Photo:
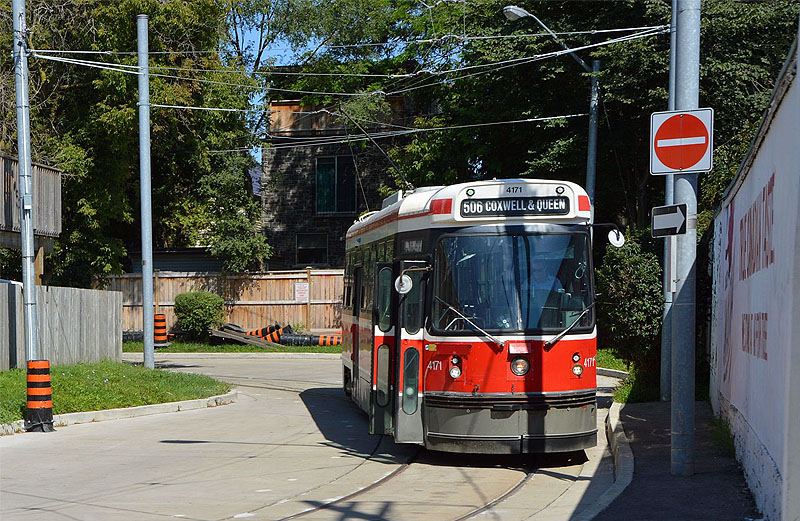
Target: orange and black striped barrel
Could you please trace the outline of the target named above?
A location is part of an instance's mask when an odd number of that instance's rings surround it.
[[[318,338],[318,345],[323,346],[328,346],[337,345],[341,344],[341,336],[337,335],[320,335]]]
[[[280,343],[281,337],[282,331],[283,333],[284,328],[278,328],[269,333],[265,336],[261,337],[270,342],[276,343]]]
[[[154,314],[154,344],[157,346],[166,346],[170,345],[168,341],[167,325],[166,320],[166,314]]]
[[[50,364],[48,360],[33,360],[27,362],[27,401],[25,421],[25,427],[26,431],[45,432],[53,431],[53,411],[52,392],[50,372]]]
[[[272,325],[262,328],[250,331],[251,332],[245,333],[249,336],[257,336],[261,338],[266,338],[266,336],[277,330],[279,327],[277,323],[276,325]]]

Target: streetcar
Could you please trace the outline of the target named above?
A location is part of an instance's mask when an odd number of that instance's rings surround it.
[[[364,215],[347,230],[342,317],[343,390],[369,417],[369,433],[391,435],[397,442],[418,444],[432,450],[472,453],[509,454],[573,451],[595,446],[597,433],[595,302],[591,244],[593,228],[610,225],[593,225],[590,198],[576,183],[550,180],[509,179],[420,188],[385,199],[381,210]],[[625,240],[616,229],[608,237],[618,247]]]

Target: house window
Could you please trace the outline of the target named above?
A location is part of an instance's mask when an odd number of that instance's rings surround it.
[[[328,264],[327,234],[309,233],[306,234],[297,234],[296,238],[297,254],[297,264],[303,265],[320,264]]]
[[[317,214],[340,213],[356,213],[356,187],[355,168],[352,156],[339,156],[337,157],[319,157],[316,161],[316,210]]]

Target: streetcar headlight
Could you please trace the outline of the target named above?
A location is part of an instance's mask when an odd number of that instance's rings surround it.
[[[580,354],[576,352],[576,353],[573,354],[572,358],[573,362],[577,363],[579,362],[581,358]]]
[[[451,363],[454,365],[458,365],[460,362],[459,356],[453,355],[451,359]]]
[[[519,357],[521,358],[515,358],[511,363],[511,370],[515,375],[520,376],[526,375],[530,368],[530,365],[527,359]]]
[[[451,366],[449,370],[449,375],[450,373],[451,378],[456,379],[460,377],[462,373],[460,367],[456,366]]]
[[[583,367],[582,365],[576,364],[578,365],[574,365],[572,369],[573,374],[577,376],[581,376],[584,368]]]

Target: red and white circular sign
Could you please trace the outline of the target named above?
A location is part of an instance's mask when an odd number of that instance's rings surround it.
[[[706,171],[711,169],[712,144],[713,140],[713,109],[700,109],[695,111],[685,112],[670,112],[654,113],[651,117],[651,173],[656,174],[683,173]]]

